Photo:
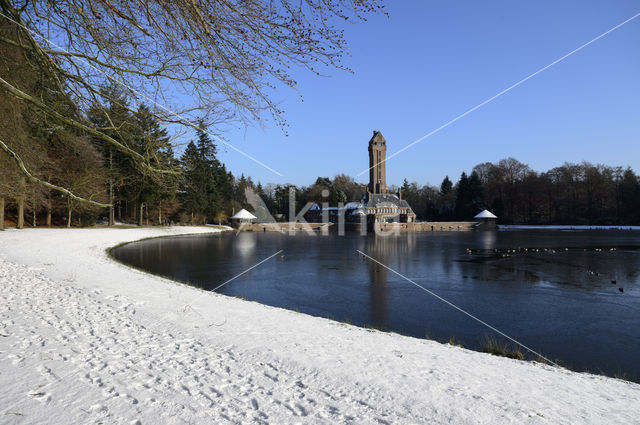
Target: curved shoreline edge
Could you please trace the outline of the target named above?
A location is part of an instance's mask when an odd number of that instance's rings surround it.
[[[215,422],[252,421],[326,423],[358,422],[419,423],[503,422],[526,423],[633,423],[640,414],[640,385],[619,380],[503,358],[430,341],[379,332],[212,293],[134,269],[111,260],[105,250],[117,244],[152,237],[212,232],[207,228],[183,228],[175,230],[146,228],[138,229],[27,229],[0,233],[0,294],[8,303],[0,312],[0,345],[0,393],[2,416],[10,411],[28,415],[3,417],[32,423],[41,420],[75,423],[107,418],[107,422],[168,422],[176,413],[182,420]]]
[[[187,236],[200,236],[210,234],[228,233],[238,230],[228,226],[216,226],[210,228],[219,230],[208,233],[188,233],[173,235],[167,235],[146,237],[130,241],[122,242],[105,250],[110,259],[118,263],[134,270],[184,285],[207,292],[211,292],[193,282],[182,280],[173,276],[156,273],[144,268],[128,263],[117,258],[112,253],[113,250],[132,244],[144,241],[158,239],[163,239]],[[484,336],[492,349],[503,354],[498,354],[491,352],[488,354],[511,358],[516,358],[521,361],[551,365],[559,368],[581,373],[586,371],[573,369],[562,364],[557,359],[556,362],[544,360],[544,357],[536,357],[528,353],[527,349],[522,349],[516,345],[502,345],[493,338],[489,336]],[[308,314],[295,309],[273,306],[239,296],[231,296],[246,302],[254,302],[272,308],[281,309],[317,318],[329,320],[370,331],[376,331],[384,333],[401,335],[410,338],[421,339],[418,337],[401,334],[391,331],[387,331],[360,325],[353,325],[349,322],[338,320],[327,316]],[[461,344],[428,338],[425,338],[443,344],[453,345],[476,352],[487,353],[487,351],[478,350],[465,347]],[[612,377],[633,383],[638,383],[637,380],[626,379],[615,376],[611,374],[593,372],[586,372],[591,373],[601,376]],[[449,341],[457,341],[456,335],[451,335]],[[229,296],[222,293],[218,293],[218,295]],[[516,357],[519,354],[523,356],[520,358]]]
[[[120,260],[114,256],[113,257],[112,251],[118,248],[128,245],[148,240],[170,238],[188,236],[197,236],[213,234],[226,233],[233,231],[234,229],[228,226],[209,226],[205,229],[212,229],[208,232],[190,233],[183,233],[167,235],[153,236],[127,241],[121,242],[113,246],[105,248],[105,252],[109,259],[119,264],[131,269],[153,276],[171,281],[177,283],[189,286],[197,289],[201,289],[193,283],[181,280],[171,276],[154,273],[148,270],[133,265]]]

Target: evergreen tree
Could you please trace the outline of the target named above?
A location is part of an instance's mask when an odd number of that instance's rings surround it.
[[[468,212],[471,201],[470,183],[468,178],[465,172],[462,172],[460,179],[457,184],[456,189],[456,196],[455,207],[456,217],[463,220],[468,218]]]
[[[105,165],[108,169],[107,189],[111,206],[109,210],[109,224],[113,225],[116,218],[121,221],[126,220],[129,216],[133,217],[136,211],[134,198],[137,191],[135,184],[135,178],[136,172],[134,162],[130,157],[98,137],[94,137],[93,141],[99,148],[103,156]],[[129,101],[125,93],[116,86],[109,86],[102,89],[104,103],[96,103],[88,110],[87,117],[94,127],[103,129],[104,133],[118,142],[127,146],[135,146],[136,128],[135,118],[130,110]],[[128,210],[128,206],[133,206],[132,211]]]
[[[134,116],[136,125],[135,150],[144,156],[146,162],[157,168],[169,169],[174,166],[173,152],[166,129],[162,128],[155,115],[153,115],[147,106],[142,103]],[[135,195],[136,203],[139,207],[138,222],[142,226],[144,217],[143,213],[146,209],[148,220],[150,208],[157,212],[158,223],[162,224],[162,201],[172,201],[175,194],[177,180],[175,176],[171,174],[162,175],[150,172],[147,168],[137,167],[133,187],[138,190]]]
[[[484,204],[482,183],[476,171],[473,171],[469,177],[463,172],[456,188],[456,204],[455,209],[457,218],[461,220],[468,220],[470,219],[481,210]]]
[[[484,190],[482,182],[477,172],[473,170],[469,178],[470,205],[468,211],[470,215],[474,215],[481,211],[484,207]]]
[[[622,178],[622,182],[620,190],[621,194],[621,206],[623,221],[626,224],[640,224],[640,183],[638,178],[630,168],[627,168],[624,173]]]
[[[197,143],[190,142],[181,159],[183,170],[183,188],[182,200],[184,209],[190,214],[192,223],[196,220],[203,222],[214,220],[220,217],[218,213],[223,210],[225,201],[231,199],[232,192],[230,179],[225,167],[218,160],[216,156],[216,147],[205,131],[199,131]]]
[[[440,186],[440,193],[438,213],[439,219],[448,220],[453,218],[455,214],[455,198],[456,194],[451,181],[447,175],[443,180]]]
[[[340,203],[345,204],[348,200],[347,201],[347,196],[343,190],[333,187],[332,187],[330,191],[329,200],[328,198],[329,205],[336,206]]]
[[[445,176],[440,186],[440,192],[442,195],[446,195],[452,190],[453,186],[452,182],[451,181],[448,176]]]
[[[206,203],[206,198],[202,190],[200,164],[200,155],[195,143],[190,141],[181,158],[181,164],[183,171],[181,186],[181,201],[182,207],[190,216],[191,224],[194,224],[196,215],[201,213]]]

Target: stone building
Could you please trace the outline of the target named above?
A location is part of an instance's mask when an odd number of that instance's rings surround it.
[[[368,225],[371,226],[375,223],[388,222],[395,222],[408,223],[415,222],[416,215],[406,200],[402,200],[402,195],[400,190],[395,194],[390,193],[386,181],[386,141],[379,131],[374,131],[368,145],[369,159],[369,181],[364,206]]]
[[[367,187],[367,192],[360,201],[349,202],[344,205],[332,206],[313,204],[304,217],[311,222],[322,222],[326,220],[330,222],[358,223],[363,224],[365,219],[368,227],[372,230],[374,223],[389,223],[393,222],[410,223],[415,222],[416,216],[407,201],[402,199],[402,195],[400,189],[396,194],[390,193],[386,181],[386,141],[380,132],[374,131],[368,145],[369,159],[369,183]]]

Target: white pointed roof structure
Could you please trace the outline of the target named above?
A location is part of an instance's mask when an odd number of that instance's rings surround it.
[[[241,209],[240,211],[231,217],[231,219],[247,220],[250,219],[256,219],[257,217],[252,214],[245,209]]]
[[[497,217],[496,215],[485,209],[474,217],[474,218],[479,219],[479,218],[488,219],[496,219]]]

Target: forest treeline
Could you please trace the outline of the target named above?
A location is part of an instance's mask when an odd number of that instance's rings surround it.
[[[496,163],[487,162],[476,165],[469,174],[463,172],[454,186],[447,176],[438,188],[429,186],[420,187],[415,183],[410,184],[405,181],[402,187],[403,196],[407,199],[420,219],[456,219],[467,220],[485,208],[497,215],[499,223],[512,224],[640,225],[640,180],[630,167],[596,165],[586,162],[577,164],[567,163],[544,172],[536,172],[527,165],[513,158],[505,158]]]
[[[120,131],[113,137],[127,138],[126,143],[137,151],[177,170],[177,174],[159,179],[136,167],[128,156],[81,135],[74,140],[75,149],[82,153],[71,160],[57,151],[58,141],[53,139],[44,144],[37,142],[32,146],[32,168],[52,181],[63,185],[88,198],[112,204],[110,209],[75,201],[60,193],[29,182],[0,154],[4,170],[0,176],[0,199],[5,200],[9,220],[17,223],[19,209],[23,207],[28,225],[89,225],[101,220],[106,222],[111,212],[113,221],[140,225],[178,223],[192,224],[227,223],[230,215],[241,208],[254,209],[246,202],[245,191],[249,187],[261,198],[272,215],[278,220],[288,220],[290,191],[295,192],[296,214],[309,202],[327,202],[331,205],[361,200],[366,192],[366,186],[343,174],[331,178],[319,177],[309,186],[262,184],[242,175],[236,178],[218,159],[216,147],[206,132],[199,132],[197,139],[189,143],[180,156],[175,156],[166,131],[148,114],[144,105],[133,113],[120,106],[126,104],[126,99],[120,97],[118,102],[108,106]],[[585,162],[578,164],[566,163],[545,172],[538,172],[511,157],[494,163],[488,162],[476,165],[469,173],[463,172],[455,183],[446,177],[438,187],[405,180],[400,187],[391,186],[391,191],[400,193],[411,205],[419,220],[468,220],[485,208],[495,213],[502,224],[557,224],[640,225],[640,179],[630,168],[595,165]],[[100,117],[89,113],[90,120],[101,126]],[[60,137],[75,138],[63,133]]]
[[[496,214],[500,223],[511,224],[640,225],[640,179],[630,167],[596,165],[586,162],[578,164],[566,163],[545,172],[536,172],[527,165],[513,158],[506,158],[495,163],[487,162],[476,165],[469,173],[463,172],[454,184],[447,175],[438,187],[430,185],[420,185],[416,182],[410,183],[405,179],[401,187],[391,186],[390,190],[395,193],[400,189],[401,197],[407,200],[420,220],[469,220],[485,208]],[[333,179],[319,178],[309,187],[273,185],[258,188],[270,211],[287,217],[289,188],[296,191],[297,212],[308,202],[326,202],[336,206],[338,202],[359,201],[366,192],[366,185],[357,183],[349,176],[339,175]],[[330,193],[326,198],[321,195],[324,188]]]

